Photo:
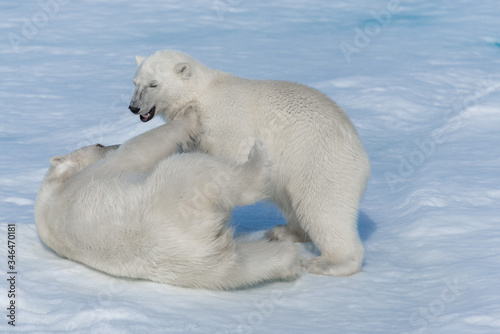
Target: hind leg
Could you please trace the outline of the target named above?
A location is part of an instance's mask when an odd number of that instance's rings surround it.
[[[318,203],[301,202],[295,208],[298,215],[302,218],[300,222],[302,227],[306,230],[308,234],[321,253],[319,257],[303,260],[303,265],[310,273],[322,275],[339,276],[348,276],[360,271],[364,252],[357,228],[357,216],[359,200],[355,198],[349,199],[345,197],[338,196],[338,198],[331,196]],[[308,194],[313,198],[317,198],[318,194]]]
[[[287,220],[287,225],[279,225],[266,232],[266,238],[270,240],[282,240],[287,239],[297,242],[307,242],[312,241],[321,252],[319,257],[305,259],[301,262],[308,272],[319,275],[340,276],[347,276],[360,271],[363,258],[363,247],[357,231],[357,204],[343,207],[341,203],[346,200],[342,197],[336,204],[326,200],[318,206],[302,201],[295,208],[284,209]],[[308,198],[318,198],[318,194],[306,194],[304,189],[301,193]],[[298,219],[299,214],[302,219]]]
[[[283,209],[293,211],[286,216],[292,218],[285,230],[290,235],[295,236],[295,240],[300,240],[305,233],[318,249],[321,255],[317,257],[303,260],[303,265],[310,273],[334,276],[347,276],[360,271],[364,253],[357,227],[357,221],[358,209],[365,186],[368,174],[361,168],[341,169],[334,165],[318,165],[308,165],[308,169],[302,169],[295,172],[303,174],[301,178],[291,178],[286,185],[286,197],[290,206]]]

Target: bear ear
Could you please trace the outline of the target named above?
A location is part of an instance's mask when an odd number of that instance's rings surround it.
[[[175,73],[180,76],[184,78],[189,78],[191,75],[191,71],[189,63],[183,62],[175,65]]]
[[[136,54],[135,59],[138,67],[139,66],[140,66],[143,61],[145,58],[145,57],[137,55]]]
[[[65,179],[72,175],[77,167],[77,164],[70,159],[69,159],[65,156],[55,156],[50,159],[50,162],[53,168],[52,173],[52,177],[60,179]]]
[[[65,161],[65,156],[55,156],[51,158],[50,161],[51,166],[53,166],[55,167],[59,165]]]

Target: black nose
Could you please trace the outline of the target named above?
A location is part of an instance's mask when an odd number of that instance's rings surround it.
[[[129,105],[129,108],[132,113],[137,114],[139,113],[140,109],[140,108],[135,107],[131,105]]]

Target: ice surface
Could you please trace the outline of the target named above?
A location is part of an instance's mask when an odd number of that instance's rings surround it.
[[[0,289],[0,332],[165,333],[499,333],[500,321],[500,19],[498,1],[304,1],[118,1],[70,1],[42,0],[0,3],[0,103],[3,117],[0,123],[0,239],[1,275],[4,285]],[[181,50],[216,68],[249,78],[292,80],[309,85],[326,93],[349,113],[364,142],[372,163],[372,176],[361,209],[359,228],[367,252],[362,272],[351,277],[325,277],[306,274],[297,282],[265,284],[254,288],[229,292],[190,290],[148,282],[114,278],[59,257],[39,241],[33,219],[33,203],[50,158],[91,143],[116,144],[162,123],[159,117],[144,125],[126,109],[133,90],[134,55],[146,55],[167,47]],[[276,208],[266,203],[237,210],[232,219],[238,234],[251,238],[261,238],[264,230],[284,220]],[[7,226],[16,223],[16,328],[7,325]],[[303,256],[311,256],[317,251],[310,245],[302,245]]]

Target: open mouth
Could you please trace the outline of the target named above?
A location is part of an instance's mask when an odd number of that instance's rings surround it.
[[[140,120],[143,122],[147,122],[154,118],[155,114],[155,110],[156,108],[157,107],[153,106],[148,113],[140,115]]]

